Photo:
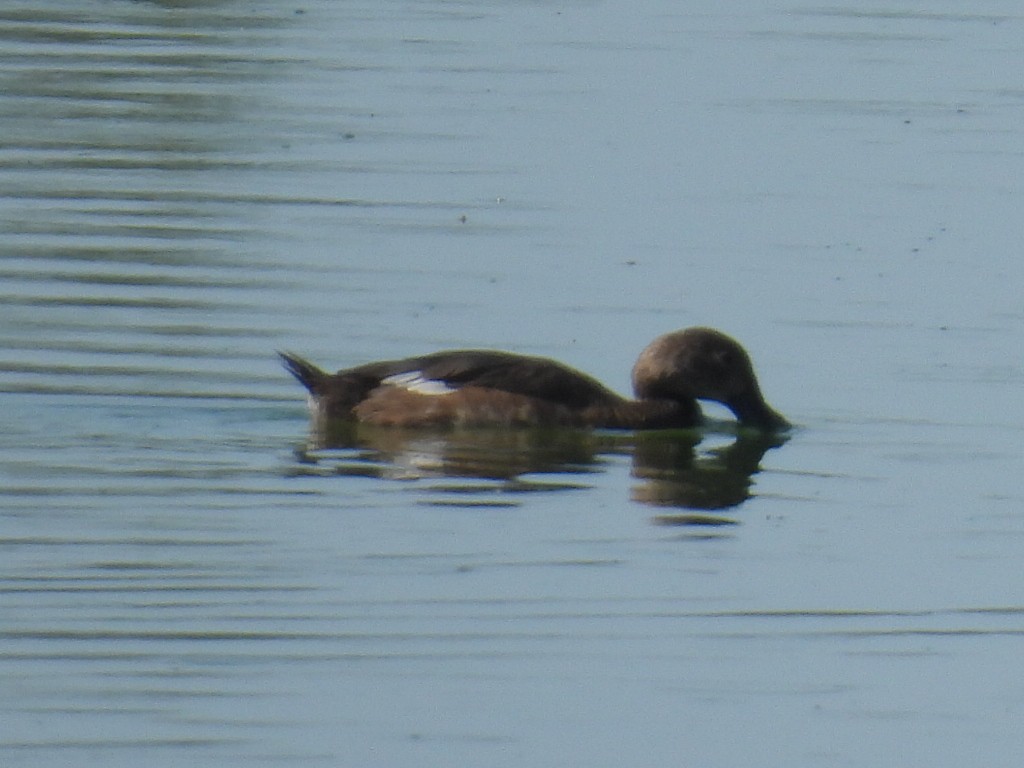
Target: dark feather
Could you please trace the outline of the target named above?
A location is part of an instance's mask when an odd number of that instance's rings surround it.
[[[302,358],[293,354],[278,351],[278,354],[287,370],[312,394],[321,394],[325,389],[326,384],[329,380],[330,375]]]
[[[453,388],[471,386],[496,390],[531,397],[577,409],[618,400],[618,396],[590,377],[562,364],[549,359],[488,350],[463,350],[437,353],[400,360],[373,363],[344,371],[338,374],[356,374],[373,376],[379,380],[396,374],[418,371],[426,379],[440,381]]]

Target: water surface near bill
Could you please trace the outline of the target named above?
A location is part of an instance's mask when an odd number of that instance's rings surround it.
[[[7,765],[537,765],[1005,765],[1021,754],[1024,688],[1017,673],[1024,636],[1020,258],[1024,166],[1023,15],[1005,3],[860,6],[848,3],[497,2],[158,2],[46,0],[0,8],[0,226],[0,763]],[[718,410],[705,430],[663,434],[361,431],[326,447],[309,442],[303,392],[276,363],[275,349],[292,349],[329,368],[443,348],[492,346],[560,358],[624,392],[635,354],[658,333],[694,324],[718,326],[748,345],[769,401],[799,426],[783,440],[738,432]]]

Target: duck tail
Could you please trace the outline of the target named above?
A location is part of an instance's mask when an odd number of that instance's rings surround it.
[[[302,358],[290,353],[277,352],[282,360],[285,368],[312,394],[319,394],[323,392],[330,375]]]

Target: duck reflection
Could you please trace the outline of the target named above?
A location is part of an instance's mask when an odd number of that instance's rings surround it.
[[[334,463],[334,473],[382,477],[390,479],[448,478],[472,478],[518,484],[524,475],[581,474],[597,472],[605,454],[628,451],[628,445],[617,446],[622,436],[601,437],[581,430],[559,429],[437,429],[378,427],[370,425],[346,422],[331,425],[328,431],[314,432],[307,448],[300,451],[300,458],[310,464]]]
[[[663,514],[654,518],[654,522],[663,525],[727,525],[736,522],[714,513],[739,506],[749,498],[754,475],[760,471],[760,465],[766,451],[780,446],[788,439],[787,435],[739,430],[730,444],[698,452],[698,440],[687,442],[664,433],[654,432],[636,433],[633,451],[633,475],[639,482],[632,488],[632,498],[636,501],[657,507],[674,508],[697,511],[705,514]]]
[[[583,480],[566,480],[565,475],[578,476],[600,472],[613,456],[630,457],[632,477],[636,480],[630,498],[649,506],[690,511],[657,515],[653,522],[663,525],[721,525],[735,522],[719,515],[724,510],[737,507],[749,498],[753,475],[758,472],[765,452],[786,442],[787,435],[738,429],[728,445],[698,451],[707,434],[698,430],[671,430],[629,433],[558,429],[405,429],[344,422],[312,435],[308,445],[297,452],[305,474],[340,474],[398,479],[457,478],[496,482],[501,490],[550,490],[589,487]]]

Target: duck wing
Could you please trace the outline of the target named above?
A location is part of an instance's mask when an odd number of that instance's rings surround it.
[[[382,383],[429,391],[429,386],[444,387],[452,390],[469,386],[496,390],[535,398],[576,409],[622,400],[616,394],[589,376],[551,359],[490,350],[457,350],[430,354],[406,359],[368,364],[338,373],[373,378]],[[441,393],[436,387],[432,393]]]

